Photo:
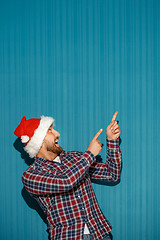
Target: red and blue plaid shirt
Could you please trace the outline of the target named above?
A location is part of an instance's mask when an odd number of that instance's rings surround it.
[[[110,232],[112,227],[101,211],[94,193],[91,183],[91,179],[101,179],[115,182],[120,179],[120,174],[122,157],[120,148],[119,147],[119,139],[114,141],[107,140],[107,159],[106,163],[97,163],[94,155],[89,150],[83,153],[75,151],[73,152],[67,152],[63,151],[60,155],[60,163],[41,158],[35,158],[35,162],[25,171],[22,177],[22,180],[27,191],[34,196],[47,216],[49,230],[51,239],[60,240],[82,240],[83,238],[85,224],[86,224],[93,240],[102,240]]]

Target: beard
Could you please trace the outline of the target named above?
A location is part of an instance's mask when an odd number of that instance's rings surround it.
[[[60,154],[63,150],[63,149],[60,145],[56,146],[58,145],[54,143],[50,144],[48,144],[47,149],[47,151],[57,154],[58,157]]]

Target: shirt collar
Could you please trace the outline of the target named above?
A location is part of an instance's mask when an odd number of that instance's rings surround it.
[[[59,156],[58,156],[52,161],[57,162],[59,162],[60,164],[61,161]]]
[[[35,159],[35,163],[37,163],[41,164],[47,162],[56,162],[61,163],[60,156],[58,156],[53,160],[43,158],[37,157],[33,158]]]

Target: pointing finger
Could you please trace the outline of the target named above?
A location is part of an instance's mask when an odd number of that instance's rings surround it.
[[[112,121],[115,121],[116,117],[118,113],[118,111],[116,111],[113,116],[112,119]]]
[[[93,139],[93,140],[97,140],[101,133],[102,133],[103,129],[100,129],[96,134]]]

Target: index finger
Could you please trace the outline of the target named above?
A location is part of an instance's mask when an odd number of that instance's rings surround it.
[[[93,140],[97,140],[101,133],[102,133],[103,129],[100,129],[96,134],[93,139]]]
[[[116,117],[117,117],[118,111],[116,111],[113,116],[112,119],[112,121],[115,121]]]

